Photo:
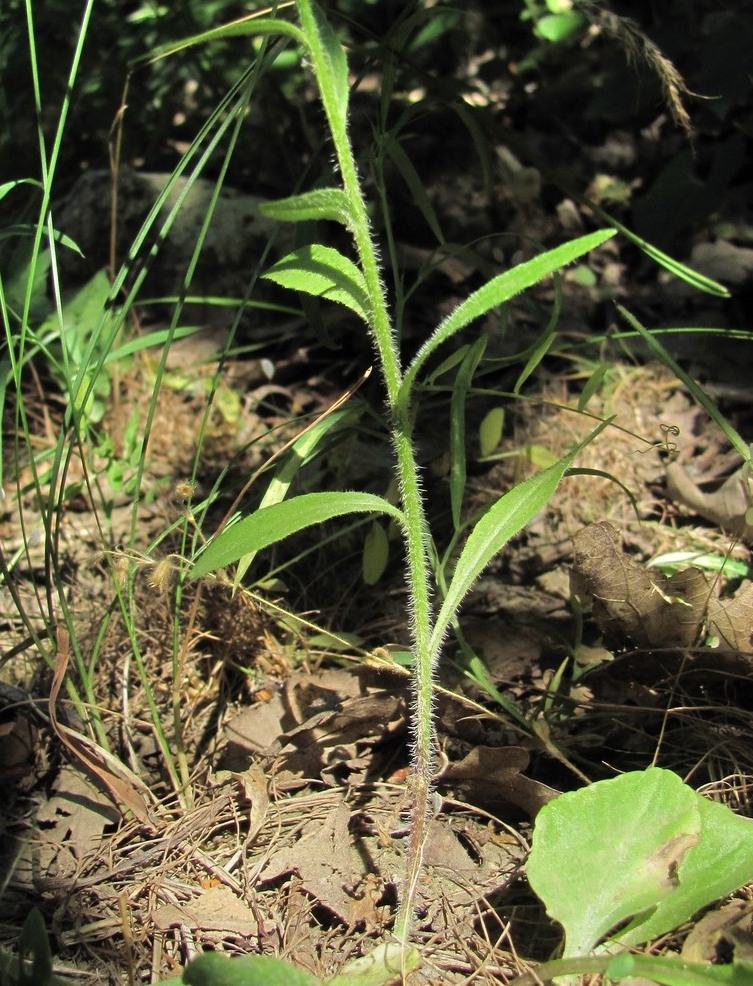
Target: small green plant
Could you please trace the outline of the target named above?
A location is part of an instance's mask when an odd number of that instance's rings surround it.
[[[52,960],[46,928],[41,913],[35,908],[27,916],[19,940],[19,954],[15,958],[0,950],[0,986],[70,986],[71,980],[56,976],[52,970]]]
[[[314,242],[289,254],[267,271],[265,277],[287,288],[337,302],[351,310],[371,336],[384,383],[401,505],[397,506],[374,494],[349,491],[308,493],[267,506],[221,531],[208,545],[190,571],[197,579],[315,524],[353,513],[385,514],[396,522],[403,533],[413,646],[412,771],[409,786],[411,826],[395,932],[403,945],[409,940],[427,830],[432,813],[432,784],[435,771],[433,706],[435,673],[444,638],[455,620],[460,603],[485,567],[508,541],[548,502],[577,454],[578,448],[499,498],[473,523],[457,556],[436,614],[430,601],[435,587],[432,559],[438,554],[429,529],[413,430],[422,377],[439,347],[476,319],[608,240],[613,229],[596,231],[562,245],[491,279],[463,302],[435,329],[411,361],[404,365],[388,304],[364,198],[348,134],[348,70],[344,51],[330,25],[311,0],[297,2],[300,27],[278,19],[254,21],[246,30],[291,38],[307,52],[323,105],[341,177],[341,187],[322,188],[264,206],[266,216],[289,222],[324,220],[340,223],[352,236],[357,261],[326,245]],[[458,512],[462,476],[458,476],[454,500]],[[484,344],[468,358],[478,361]],[[604,427],[602,423],[586,441]]]

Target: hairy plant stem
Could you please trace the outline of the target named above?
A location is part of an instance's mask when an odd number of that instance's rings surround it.
[[[406,942],[410,936],[415,897],[419,880],[430,810],[431,782],[434,772],[433,709],[433,679],[435,655],[431,652],[432,620],[430,589],[432,577],[428,548],[429,534],[413,440],[413,430],[408,395],[401,396],[402,374],[398,344],[387,307],[375,246],[347,129],[346,113],[333,76],[330,56],[312,0],[298,0],[297,4],[301,25],[307,41],[313,70],[327,118],[349,206],[352,233],[367,288],[371,308],[369,326],[378,354],[385,383],[405,522],[405,543],[414,657],[413,698],[410,721],[413,737],[410,795],[412,799],[410,834],[395,931],[401,941]]]

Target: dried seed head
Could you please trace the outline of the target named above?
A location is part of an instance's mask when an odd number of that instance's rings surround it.
[[[153,588],[161,592],[166,593],[170,590],[173,579],[173,566],[169,556],[155,563],[150,569],[147,574],[147,580],[149,585]]]
[[[131,565],[130,561],[127,555],[123,554],[119,554],[114,557],[113,564],[113,570],[115,579],[118,585],[122,587],[126,584],[128,577]]]
[[[175,497],[184,501],[190,500],[195,492],[197,486],[196,482],[189,479],[180,479],[175,486]]]

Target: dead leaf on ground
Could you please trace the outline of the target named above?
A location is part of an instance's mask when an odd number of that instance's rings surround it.
[[[716,525],[726,532],[748,543],[753,543],[753,522],[751,522],[751,510],[753,503],[750,478],[745,465],[728,477],[718,489],[712,492],[704,492],[697,486],[684,466],[678,463],[670,463],[666,468],[667,492],[671,499],[684,505],[700,516]]]
[[[211,932],[219,933],[211,936],[220,939],[231,937],[236,938],[248,938],[258,934],[258,924],[252,909],[227,886],[217,886],[204,891],[201,895],[187,902],[167,903],[156,908],[153,913],[155,928],[164,931],[175,926],[184,926],[194,931]]]
[[[711,591],[702,572],[697,569],[689,569],[667,578],[657,570],[649,571],[630,561],[623,551],[621,535],[613,525],[602,522],[590,525],[577,533],[574,538],[574,559],[571,577],[571,589],[586,605],[590,604],[596,622],[605,637],[613,638],[615,634],[624,634],[639,647],[691,647],[697,639]]]
[[[502,804],[512,804],[524,811],[530,818],[534,818],[543,805],[557,796],[559,792],[542,783],[528,777],[522,773],[529,764],[529,754],[521,747],[498,747],[476,746],[461,760],[447,763],[439,776],[439,780],[461,788],[467,801],[474,806],[490,806]]]
[[[289,779],[322,779],[332,785],[346,775],[350,784],[362,779],[376,767],[372,748],[405,728],[406,692],[404,680],[366,666],[354,669],[332,669],[314,674],[294,674],[288,680],[283,691],[276,693],[269,702],[256,704],[240,713],[225,727],[229,747],[222,766],[245,767],[250,754],[270,758],[283,767]],[[277,779],[280,783],[283,779],[278,769]]]
[[[378,928],[383,918],[382,910],[376,905],[384,887],[375,884],[353,846],[349,828],[351,810],[343,803],[332,810],[323,821],[317,821],[305,826],[302,834],[295,844],[285,847],[273,854],[259,875],[259,882],[268,882],[295,872],[299,876],[303,890],[337,916],[349,927],[363,924],[368,928]]]
[[[620,533],[610,523],[603,522],[585,527],[574,537],[574,560],[570,587],[592,610],[596,623],[607,639],[623,633],[639,648],[685,648],[695,645],[702,629],[719,637],[730,650],[743,654],[753,654],[753,584],[730,600],[719,600],[700,569],[689,568],[668,578],[655,570],[648,570],[630,561],[623,551]]]

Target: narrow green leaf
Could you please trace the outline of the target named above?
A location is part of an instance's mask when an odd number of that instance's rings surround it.
[[[711,399],[696,381],[691,378],[676,362],[654,335],[639,322],[637,318],[621,305],[617,304],[618,310],[626,320],[645,340],[652,351],[684,384],[698,403],[704,408],[711,418],[721,429],[746,462],[750,462],[751,454],[750,446],[718,409]]]
[[[469,347],[457,373],[451,399],[450,420],[450,482],[451,510],[454,528],[458,531],[461,521],[461,511],[466,482],[467,464],[465,417],[468,391],[474,375],[486,347],[486,336],[481,336],[473,345]]]
[[[443,244],[445,240],[435,211],[431,203],[418,173],[399,142],[388,133],[384,139],[386,150],[388,155],[396,166],[408,188],[414,201],[439,243]]]
[[[589,200],[585,200],[587,205],[613,227],[637,246],[655,262],[669,271],[674,275],[698,290],[717,297],[730,298],[730,291],[719,283],[690,268],[666,254],[642,238],[620,223],[610,214]]]
[[[614,228],[597,231],[561,245],[494,278],[471,295],[454,310],[437,328],[416,355],[406,373],[401,387],[400,399],[407,402],[418,373],[430,355],[446,340],[477,318],[535,284],[550,274],[598,246],[615,234]]]
[[[262,19],[251,15],[224,25],[152,49],[148,54],[141,56],[133,61],[134,65],[149,63],[173,55],[190,47],[236,37],[252,37],[264,35],[278,35],[290,37],[305,48],[306,44],[305,34],[295,25],[282,19]]]
[[[0,201],[16,187],[20,185],[28,184],[36,187],[43,191],[44,189],[44,185],[36,179],[25,178],[8,181],[4,183],[0,183]]]
[[[316,422],[293,443],[290,453],[280,468],[271,479],[259,506],[262,509],[284,500],[297,473],[312,457],[326,434],[346,417],[352,414],[350,408],[343,408]],[[238,561],[234,579],[234,589],[237,588],[258,552],[254,550],[243,555]]]
[[[305,494],[258,510],[222,531],[209,543],[191,569],[188,578],[195,579],[234,563],[249,552],[263,549],[311,526],[351,513],[385,513],[403,524],[403,513],[396,507],[381,497],[368,493],[336,491]]]
[[[452,578],[435,623],[430,643],[430,651],[437,654],[443,638],[463,599],[483,570],[508,541],[524,527],[547,503],[555,491],[562,477],[582,448],[596,437],[609,422],[603,422],[573,451],[545,470],[529,478],[498,499],[475,524],[458,558]]]
[[[280,221],[293,222],[316,220],[325,220],[339,222],[347,228],[351,227],[351,213],[345,192],[339,188],[324,188],[314,190],[298,195],[279,200],[263,203],[259,207],[260,212],[266,217]]]
[[[346,56],[340,41],[322,10],[314,3],[313,9],[326,63],[326,80],[320,72],[318,76],[322,97],[331,106],[334,99],[337,112],[338,122],[343,128],[346,124],[349,95],[348,69]]]
[[[609,368],[606,363],[600,363],[596,368],[587,381],[578,399],[578,410],[583,411],[591,399],[601,386],[604,379]]]
[[[337,250],[320,244],[311,244],[293,251],[266,271],[263,277],[287,288],[337,302],[349,308],[368,324],[370,308],[365,280],[362,273],[356,265]]]

